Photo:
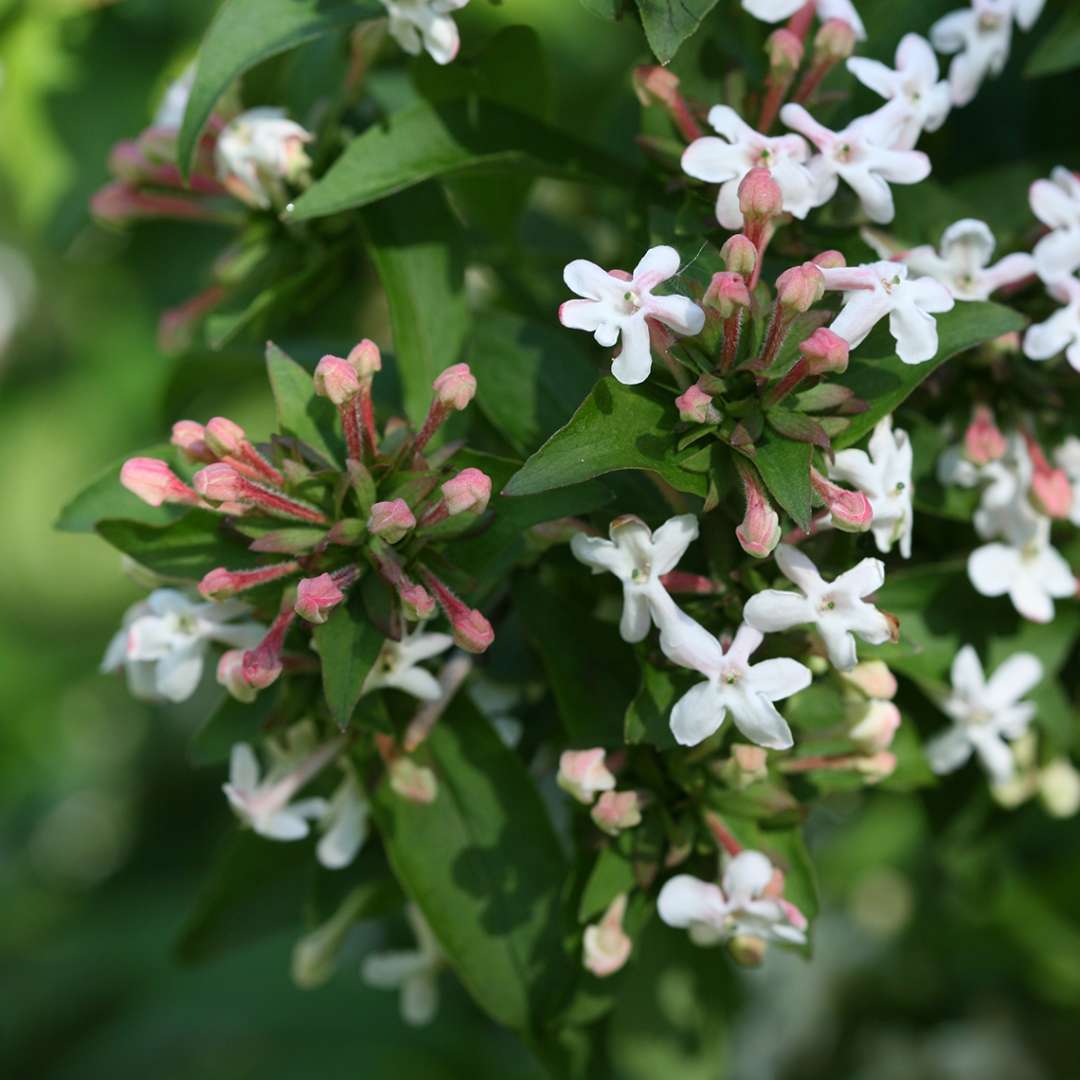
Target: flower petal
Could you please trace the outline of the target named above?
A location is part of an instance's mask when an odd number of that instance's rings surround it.
[[[770,701],[783,700],[810,686],[813,677],[810,669],[803,664],[791,658],[774,658],[759,663],[750,667],[746,679],[747,685],[752,691],[765,697]]]
[[[641,311],[625,320],[621,327],[621,350],[612,362],[611,373],[623,385],[637,385],[645,381],[651,372],[652,362],[650,338],[645,319],[645,313]]]
[[[988,707],[996,709],[1012,705],[1018,702],[1042,680],[1044,671],[1041,661],[1031,653],[1017,653],[1010,657],[997,668],[987,683],[983,700]]]
[[[756,629],[766,633],[784,631],[796,626],[814,622],[816,613],[813,605],[804,595],[786,591],[770,589],[758,593],[749,599],[743,609],[743,619]]]
[[[753,691],[752,687],[745,686],[728,695],[727,699],[732,715],[733,721],[743,735],[759,746],[777,750],[788,750],[793,744],[793,737],[787,722],[771,702],[763,695]],[[765,661],[760,667],[777,661]]]
[[[657,900],[657,911],[663,922],[672,928],[684,929],[695,923],[717,922],[723,918],[726,907],[724,897],[719,887],[686,874],[681,874],[672,878],[663,885]]]
[[[652,557],[653,573],[658,578],[674,569],[692,542],[698,538],[699,526],[697,516],[692,514],[682,514],[671,518],[657,529],[652,535],[653,551]]]
[[[670,728],[677,742],[684,746],[695,746],[707,739],[719,729],[725,717],[724,695],[712,682],[706,681],[694,686],[678,700],[672,710],[670,718]]]
[[[924,752],[931,770],[936,774],[941,775],[955,771],[964,765],[972,754],[972,744],[964,729],[956,726],[931,738],[924,747]]]

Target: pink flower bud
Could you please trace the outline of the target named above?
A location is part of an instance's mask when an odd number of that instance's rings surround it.
[[[976,405],[972,420],[964,434],[964,451],[969,460],[978,465],[984,465],[992,461],[998,460],[1004,456],[1007,450],[1007,442],[1004,435],[997,426],[992,410],[984,405]]]
[[[377,345],[371,340],[365,338],[355,346],[350,352],[347,359],[361,381],[372,379],[382,368],[381,353]]]
[[[411,621],[421,621],[430,618],[434,613],[436,605],[435,601],[423,586],[413,583],[408,583],[401,586],[398,591],[399,598],[402,604],[405,618]]]
[[[613,790],[616,782],[614,776],[605,765],[605,752],[602,747],[578,751],[565,751],[560,755],[557,782],[558,786],[583,804],[590,805],[598,792]]]
[[[273,684],[281,674],[283,667],[279,650],[260,645],[256,649],[245,652],[242,661],[242,679],[255,690],[262,690]]]
[[[897,680],[883,661],[876,660],[859,663],[852,671],[841,674],[845,681],[854,686],[865,696],[872,699],[890,700],[896,695],[898,687]]]
[[[754,470],[740,462],[736,463],[743,483],[746,508],[743,520],[736,530],[736,537],[744,552],[756,558],[765,558],[775,549],[782,536],[778,515],[764,491]]]
[[[482,514],[488,505],[491,493],[491,479],[480,470],[475,468],[466,468],[441,486],[441,491],[446,504],[448,515],[453,516],[467,512],[477,515]]]
[[[608,907],[600,922],[586,927],[583,937],[583,966],[599,979],[614,974],[624,966],[632,951],[632,941],[625,932],[622,925],[626,910],[627,898],[625,893],[617,896]]]
[[[828,328],[820,327],[799,346],[800,355],[807,361],[807,375],[818,376],[830,373],[841,373],[847,370],[850,348],[849,343]]]
[[[372,506],[367,523],[368,532],[379,537],[391,544],[397,543],[409,531],[416,526],[415,516],[404,499],[398,498],[388,501],[377,502]]]
[[[351,401],[360,391],[360,380],[353,366],[345,359],[326,354],[320,360],[315,370],[313,378],[315,392],[319,395],[327,398],[336,406],[341,406]]]
[[[193,484],[196,491],[205,498],[215,502],[232,502],[242,500],[248,489],[247,481],[230,465],[222,463],[216,463],[207,466],[196,473],[193,478]]]
[[[212,451],[219,456],[227,456],[240,457],[244,452],[247,442],[245,430],[234,422],[224,417],[213,417],[205,427],[205,437],[207,444]]]
[[[868,498],[861,492],[844,489],[828,480],[812,467],[811,472],[811,485],[824,502],[830,513],[833,526],[841,531],[856,532],[866,531],[873,522],[873,510]]]
[[[120,473],[120,479],[123,486],[150,506],[158,507],[165,503],[189,505],[198,505],[200,501],[196,493],[183,483],[163,461],[151,458],[132,458],[123,463]]]
[[[744,234],[735,234],[728,239],[721,248],[721,257],[727,270],[741,275],[745,278],[750,278],[756,266],[758,257],[756,248],[752,241]]]
[[[721,779],[732,788],[741,791],[768,778],[767,759],[767,752],[762,748],[748,744],[734,743],[731,748],[731,757],[720,766],[719,773]]]
[[[407,801],[421,805],[429,805],[434,802],[438,795],[438,783],[434,774],[429,768],[417,765],[415,761],[405,755],[393,759],[388,768],[388,776],[391,789]]]
[[[814,57],[815,63],[835,64],[850,57],[853,53],[856,39],[854,28],[846,20],[833,18],[825,21],[818,30],[814,42]]]
[[[879,700],[872,700],[866,706],[860,719],[849,731],[849,736],[859,749],[868,754],[875,754],[885,750],[891,745],[902,718],[898,708],[891,701]]]
[[[344,594],[329,572],[314,577],[301,579],[297,587],[297,596],[294,606],[295,613],[310,623],[321,624],[326,622],[330,612],[346,599]]]
[[[178,448],[185,459],[190,462],[200,461],[208,463],[215,461],[215,456],[206,443],[204,426],[194,421],[188,420],[176,421],[172,428],[171,443]]]
[[[720,419],[720,414],[714,406],[711,397],[696,385],[692,385],[685,392],[675,399],[675,404],[683,421],[691,423],[717,423]]]
[[[896,755],[888,751],[882,751],[872,755],[855,759],[853,763],[856,770],[866,778],[867,783],[875,784],[885,779],[895,771],[897,763]]]
[[[633,85],[636,95],[643,106],[649,106],[654,100],[663,104],[670,109],[677,107],[680,99],[679,90],[680,78],[667,68],[653,65],[635,67],[633,74]]]
[[[446,369],[434,380],[433,385],[437,402],[445,408],[460,411],[464,410],[472,400],[476,392],[477,383],[467,363],[459,363]]]
[[[1057,519],[1068,518],[1072,507],[1073,495],[1067,474],[1060,468],[1048,468],[1044,470],[1036,469],[1031,480],[1031,495],[1035,506],[1049,517]]]
[[[640,800],[636,791],[617,792],[610,790],[602,793],[591,811],[591,817],[598,828],[609,835],[616,836],[623,830],[637,826],[641,821]]]
[[[744,277],[738,273],[730,271],[715,273],[703,297],[703,305],[716,311],[722,319],[730,318],[739,309],[748,309],[752,301]]]
[[[494,640],[494,631],[489,621],[476,609],[469,609],[451,620],[451,631],[456,645],[467,652],[477,654],[484,653]]]
[[[738,188],[739,206],[744,218],[751,222],[767,221],[780,215],[783,211],[783,192],[767,168],[755,167],[746,174]]]
[[[255,700],[258,691],[245,681],[243,674],[243,650],[237,649],[231,649],[222,654],[219,660],[217,668],[217,682],[224,687],[231,697],[243,703],[249,703]]]
[[[807,262],[781,273],[776,282],[778,304],[790,311],[805,312],[824,297],[825,287],[825,280],[818,266],[812,262]]]
[[[235,594],[236,590],[233,583],[233,574],[223,566],[209,572],[203,577],[198,586],[198,590],[205,598],[215,600],[225,599]]]
[[[804,46],[801,38],[786,28],[780,28],[772,33],[766,41],[765,50],[769,60],[770,74],[789,80],[798,70],[804,57]]]
[[[839,250],[829,249],[815,256],[811,261],[822,269],[831,269],[842,268],[847,265],[845,256]]]

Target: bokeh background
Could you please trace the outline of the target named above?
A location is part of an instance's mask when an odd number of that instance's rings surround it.
[[[132,702],[119,681],[98,674],[99,659],[126,606],[141,594],[110,549],[91,538],[51,530],[62,504],[112,461],[155,440],[180,415],[226,411],[257,431],[269,405],[257,379],[204,354],[170,359],[157,345],[157,316],[198,288],[203,266],[220,240],[209,227],[153,224],[120,234],[91,223],[87,198],[105,179],[108,147],[144,127],[165,84],[189,59],[215,5],[211,0],[0,0],[0,834],[0,1071],[11,1077],[366,1077],[531,1077],[539,1074],[522,1048],[489,1025],[447,975],[439,1020],[420,1032],[401,1025],[394,996],[367,989],[359,979],[359,958],[383,931],[361,927],[332,983],[309,993],[293,987],[288,970],[295,931],[281,930],[186,966],[173,950],[228,819],[219,770],[191,768],[185,746],[199,715],[199,701],[166,713]],[[1053,1080],[1077,1075],[1075,1010],[1080,1001],[1080,825],[1049,819],[1035,803],[1009,814],[994,807],[979,779],[971,775],[945,794],[837,796],[811,821],[809,837],[821,872],[825,908],[813,963],[775,953],[761,972],[736,973],[720,954],[694,950],[662,928],[647,938],[636,962],[658,977],[637,979],[613,1018],[612,1074],[629,1078]],[[1080,166],[1080,84],[1069,75],[1024,84],[1019,76],[1028,44],[1021,40],[1008,72],[928,145],[945,189],[978,192],[984,212],[1022,221],[1025,183],[1057,161]],[[538,29],[552,63],[561,122],[625,150],[633,118],[628,69],[645,58],[638,30],[596,21],[577,0],[475,0],[460,20],[467,41],[520,21]],[[924,31],[947,3],[861,3],[867,24],[883,28],[871,51],[886,57],[903,29]],[[231,359],[259,351],[240,342]]]

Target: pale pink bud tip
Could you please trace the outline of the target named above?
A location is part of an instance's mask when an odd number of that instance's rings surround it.
[[[781,538],[782,531],[780,527],[779,517],[762,488],[755,473],[748,467],[741,467],[740,472],[743,482],[746,508],[743,520],[736,529],[736,537],[744,552],[756,558],[765,558],[774,550]]]
[[[241,702],[248,703],[254,701],[258,691],[243,678],[243,650],[237,649],[231,649],[222,654],[218,662],[216,678],[218,683],[224,687],[231,697]]]
[[[433,598],[423,586],[416,584],[408,584],[401,587],[399,591],[399,597],[402,603],[406,618],[412,621],[420,621],[431,617],[434,613],[436,604]]]
[[[730,271],[715,273],[702,299],[705,307],[715,309],[721,318],[728,319],[740,308],[749,308],[751,303],[750,295],[744,277],[739,273]],[[754,268],[752,263],[748,272]]]
[[[415,527],[416,519],[408,505],[401,497],[393,500],[378,502],[372,505],[367,523],[367,527],[370,533],[392,544],[398,542],[407,532]]]
[[[965,454],[974,464],[983,465],[1001,458],[1006,454],[1007,444],[1005,437],[996,424],[993,413],[986,405],[980,405],[975,408],[972,420],[965,432],[964,441]]]
[[[811,485],[824,502],[830,513],[833,525],[842,531],[861,532],[869,528],[873,520],[873,510],[867,496],[861,492],[847,490],[827,480],[815,469],[811,469]]]
[[[313,379],[315,392],[319,395],[327,398],[336,406],[344,405],[353,399],[360,391],[360,380],[354,367],[346,359],[326,354],[320,360],[315,370]]]
[[[767,40],[765,48],[771,69],[776,73],[790,78],[800,67],[804,54],[804,46],[801,38],[785,27],[773,32]]]
[[[745,175],[738,188],[739,207],[745,219],[752,221],[764,221],[778,216],[783,210],[783,192],[767,168],[757,167],[752,169]]]
[[[453,516],[467,512],[480,515],[487,507],[491,493],[491,479],[480,470],[475,468],[467,468],[443,484],[441,490],[446,504],[448,515]]]
[[[821,327],[802,342],[799,348],[800,354],[807,362],[807,374],[818,376],[829,373],[841,373],[846,371],[849,359],[850,347],[846,340],[827,328]]]
[[[849,736],[856,745],[867,754],[875,754],[885,750],[890,746],[902,720],[899,710],[891,701],[873,700],[868,704],[859,720],[849,731]]]
[[[851,672],[842,674],[845,681],[855,686],[868,698],[888,700],[894,698],[898,689],[897,680],[888,667],[883,661],[876,660],[859,663]]]
[[[882,751],[872,755],[858,759],[855,763],[856,770],[865,777],[868,783],[872,784],[877,783],[885,779],[895,771],[897,764],[897,758],[892,752]]]
[[[623,830],[637,826],[642,821],[639,795],[636,791],[618,792],[609,790],[602,793],[592,809],[591,816],[596,826],[609,835],[614,836]]]
[[[278,650],[270,647],[260,646],[256,649],[244,653],[242,661],[242,677],[247,684],[257,690],[264,689],[273,684],[280,675],[283,667]]]
[[[205,439],[205,429],[203,425],[191,420],[176,421],[172,428],[171,443],[178,448],[187,460],[209,462],[214,460],[214,455],[207,445]]]
[[[418,765],[408,757],[399,757],[389,765],[389,780],[391,789],[400,796],[410,802],[421,805],[428,805],[434,802],[438,795],[438,782],[433,772],[428,768]]]
[[[853,54],[856,38],[855,31],[850,23],[843,19],[833,18],[825,21],[819,29],[814,41],[815,61],[833,64],[846,59]]]
[[[361,380],[369,380],[382,369],[380,349],[371,339],[364,339],[353,348],[346,359]]]
[[[668,69],[658,66],[638,66],[633,73],[633,83],[636,94],[641,104],[647,106],[655,99],[670,108],[677,106],[679,98],[678,91],[680,83],[679,77]]]
[[[494,632],[490,623],[483,614],[474,609],[467,609],[452,621],[451,628],[455,643],[465,651],[476,654],[483,653],[494,641]]]
[[[846,267],[846,258],[839,250],[831,249],[823,252],[815,256],[812,262],[822,269],[836,269]]]
[[[319,624],[325,623],[330,612],[345,599],[344,594],[328,572],[315,577],[302,579],[298,584],[294,609],[299,616],[312,623]]]
[[[749,277],[754,271],[757,261],[757,250],[753,242],[744,234],[736,234],[729,238],[721,248],[721,256],[727,271]]]
[[[1031,493],[1036,506],[1050,518],[1063,519],[1069,516],[1073,500],[1073,494],[1068,477],[1063,470],[1056,468],[1037,469],[1031,481]]]
[[[436,396],[436,400],[444,407],[459,411],[467,407],[475,395],[477,383],[467,363],[459,363],[444,370],[432,383]]]
[[[166,503],[196,504],[198,500],[196,495],[175,475],[168,465],[158,459],[148,458],[133,458],[125,462],[121,468],[120,479],[123,486],[147,504],[156,507]]]
[[[605,752],[603,748],[593,748],[588,750],[574,751],[565,751],[560,755],[557,779],[558,786],[570,794],[578,801],[586,805],[591,804],[597,793],[612,790],[615,786],[615,778],[605,763]]]
[[[619,895],[612,901],[600,922],[586,927],[583,937],[583,966],[595,976],[601,978],[613,975],[625,965],[632,951],[632,942],[622,925],[627,903],[627,894]]]
[[[235,591],[233,574],[225,568],[219,567],[207,573],[199,583],[198,588],[199,593],[208,599],[223,599],[233,595]]]
[[[244,429],[229,419],[222,417],[214,417],[206,424],[205,435],[208,446],[219,456],[238,456],[242,454],[247,440]]]
[[[245,483],[242,477],[232,466],[222,463],[216,463],[207,466],[196,473],[193,478],[193,484],[196,491],[205,498],[217,502],[229,502],[241,500],[245,492]]]
[[[712,398],[696,385],[692,385],[681,395],[675,399],[675,404],[683,421],[691,423],[716,423],[719,419],[719,415],[712,402]]]
[[[821,271],[814,262],[806,262],[800,266],[791,268],[780,275],[776,282],[778,302],[784,307],[794,311],[806,312],[825,295],[825,281]]]

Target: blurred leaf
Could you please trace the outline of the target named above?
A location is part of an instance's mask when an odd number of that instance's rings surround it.
[[[613,21],[620,17],[626,5],[629,0],[579,0],[583,7],[591,13],[600,17]]]
[[[348,726],[361,695],[363,684],[374,664],[385,639],[382,633],[366,616],[357,590],[347,603],[339,605],[325,623],[314,626],[314,639],[321,662],[324,692],[334,722],[342,729]]]
[[[266,357],[267,369],[276,406],[279,427],[283,433],[296,437],[311,447],[331,464],[337,464],[340,460],[336,430],[337,412],[329,400],[316,395],[311,375],[271,342],[267,346]]]
[[[636,884],[632,862],[613,845],[609,844],[600,850],[586,884],[578,907],[578,921],[584,924],[603,912],[620,893],[627,893],[633,890]]]
[[[384,779],[374,794],[373,809],[394,871],[424,916],[465,987],[495,1020],[522,1032],[533,1028],[554,1010],[575,975],[577,966],[564,952],[561,944],[564,920],[560,899],[567,868],[557,839],[533,781],[519,758],[502,741],[464,696],[459,694],[424,745],[439,782],[439,793],[433,805],[416,805],[395,794]]]
[[[446,367],[461,360],[461,349],[469,321],[464,285],[465,244],[460,227],[454,218],[440,189],[432,183],[404,192],[363,213],[371,255],[389,303],[395,351],[408,414],[417,425],[422,422],[430,402],[432,381]]]
[[[749,458],[755,465],[769,491],[783,509],[787,511],[800,528],[808,528],[812,516],[810,474],[813,448],[808,442],[797,442],[766,432]]]
[[[576,483],[617,470],[642,469],[654,472],[679,491],[704,496],[708,485],[707,476],[685,469],[674,449],[674,429],[679,415],[663,391],[647,386],[626,387],[609,376],[599,381],[566,425],[554,433],[513,478],[504,490],[507,495],[526,495]]]
[[[668,64],[684,41],[696,31],[705,17],[717,5],[717,0],[637,0],[646,36],[653,52],[662,64]]]
[[[1025,77],[1039,77],[1058,74],[1080,68],[1080,9],[1073,2],[1061,15],[1048,33],[1044,36],[1030,56],[1024,70]]]
[[[164,528],[120,520],[100,521],[95,530],[111,545],[160,576],[198,580],[211,570],[222,565],[230,570],[251,568],[255,560],[243,541],[229,535],[222,517],[215,513],[196,509],[190,511],[181,519]]]
[[[648,663],[643,663],[641,669],[641,681],[639,690],[625,712],[624,723],[625,741],[629,744],[648,743],[665,750],[676,748],[677,743],[670,729],[670,712],[675,703],[689,687],[689,680],[685,675],[677,676],[673,672],[659,669]]]
[[[278,694],[279,684],[275,684],[258,694],[252,703],[241,702],[227,694],[218,706],[191,738],[188,749],[188,756],[193,765],[200,766],[217,764],[228,760],[232,746],[237,743],[253,741],[261,735],[263,726],[272,713]]]
[[[262,61],[320,36],[334,29],[385,15],[386,9],[374,0],[225,0],[203,38],[198,56],[196,73],[178,141],[178,160],[185,171],[190,167],[200,135],[218,100],[236,78]]]

